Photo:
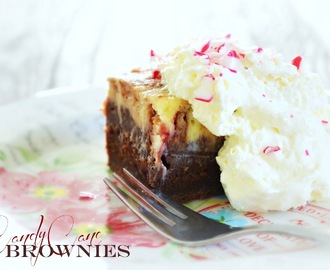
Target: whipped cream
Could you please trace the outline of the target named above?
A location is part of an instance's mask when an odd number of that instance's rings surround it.
[[[226,137],[225,144],[219,151],[217,158],[221,171],[221,182],[228,198],[234,208],[241,211],[252,211],[285,210],[303,205],[310,201],[324,200],[330,198],[330,112],[327,92],[323,87],[317,75],[302,69],[302,59],[299,55],[289,63],[284,62],[281,55],[275,53],[271,50],[258,47],[245,48],[228,36],[202,41],[197,40],[189,44],[175,49],[163,58],[158,57],[159,63],[157,68],[161,73],[162,80],[171,94],[186,100],[192,105],[194,117],[215,135]]]

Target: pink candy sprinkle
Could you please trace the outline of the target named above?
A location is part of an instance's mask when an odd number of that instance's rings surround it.
[[[230,57],[232,57],[239,58],[239,57],[235,50],[231,50],[230,53],[229,51],[227,55]]]
[[[231,34],[228,34],[224,37],[228,39],[231,37]]]
[[[215,78],[213,74],[207,74],[202,77],[211,78],[213,80],[215,80]]]
[[[264,154],[267,154],[279,151],[282,149],[278,146],[268,146],[264,148],[263,151]]]
[[[210,40],[204,45],[203,46],[201,49],[202,54],[203,53],[207,51],[210,46],[210,42],[212,42]]]
[[[263,50],[260,46],[257,50],[258,53],[261,53]]]
[[[208,103],[212,101],[213,100],[213,96],[211,96],[211,97],[207,99],[203,98],[195,97],[195,101],[196,100]]]
[[[306,156],[309,156],[309,152],[306,148],[305,152]]]
[[[156,55],[154,51],[155,50],[150,50],[150,57],[155,57]]]
[[[210,60],[210,56],[203,52],[195,51],[194,54],[194,56],[199,56],[204,57],[206,60]]]
[[[302,60],[302,57],[300,56],[296,56],[298,57],[293,58],[291,62],[294,66],[297,66],[295,67],[299,70],[300,69],[300,65]]]
[[[90,192],[86,191],[81,191],[79,194],[79,199],[82,200],[91,200],[97,197],[96,196],[96,195]]]
[[[224,43],[219,46],[214,48],[218,53],[221,49],[221,48],[225,46],[225,43]]]
[[[328,121],[326,120],[322,120],[320,121],[324,124],[328,124]]]
[[[194,54],[194,56],[198,55],[196,56],[202,56],[207,55],[203,52],[195,51]]]
[[[289,117],[294,118],[294,115],[292,114],[289,115],[291,116]]]
[[[237,71],[233,69],[229,68],[228,69],[228,70],[234,73],[237,73]]]

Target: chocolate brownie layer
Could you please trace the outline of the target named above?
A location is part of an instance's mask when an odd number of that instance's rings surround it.
[[[187,102],[170,97],[158,82],[147,77],[141,80],[128,79],[110,79],[110,88],[108,97],[105,102],[106,128],[106,145],[111,169],[117,171],[125,167],[146,185],[152,189],[163,192],[179,202],[186,202],[192,200],[205,198],[223,193],[220,181],[220,170],[215,158],[225,139],[213,135],[193,118],[191,108]]]

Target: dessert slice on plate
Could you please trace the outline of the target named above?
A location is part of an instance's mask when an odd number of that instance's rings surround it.
[[[330,110],[327,92],[317,75],[307,70],[302,64],[302,57],[298,56],[287,62],[272,50],[258,47],[246,47],[241,45],[229,35],[221,38],[216,37],[205,41],[197,40],[175,49],[164,56],[158,56],[151,50],[152,71],[134,71],[126,77],[110,79],[110,88],[105,111],[107,118],[107,146],[110,167],[115,170],[125,167],[152,188],[159,190],[181,202],[220,194],[222,187],[234,209],[241,211],[253,211],[258,212],[274,210],[284,211],[314,201],[330,199],[330,172],[329,168],[330,152]]]
[[[211,133],[193,117],[190,104],[186,101],[169,94],[164,88],[157,76],[152,75],[151,71],[134,70],[130,74],[117,78],[109,78],[110,86],[104,108],[106,119],[106,145],[109,158],[108,163],[112,170],[118,171],[125,167],[148,186],[153,189],[163,192],[179,202],[186,202],[190,200],[205,198],[223,193],[220,181],[220,169],[216,162],[216,158],[225,138],[216,136]]]

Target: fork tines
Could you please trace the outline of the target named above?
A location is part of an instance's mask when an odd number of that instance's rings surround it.
[[[152,214],[149,218],[151,219],[156,217],[163,222],[170,226],[176,225],[176,221],[178,218],[183,220],[187,218],[187,216],[174,208],[149,189],[127,170],[123,169],[124,174],[129,178],[129,182],[137,188],[137,190],[132,187],[117,173],[113,173],[109,178],[105,178],[104,181],[119,198],[136,214],[147,223],[148,216],[145,215],[145,213],[141,213],[141,207],[148,211]],[[170,213],[165,213],[164,210],[165,209]],[[171,216],[171,214],[175,216]]]
[[[133,175],[126,169],[124,167],[123,171],[129,178],[132,182],[135,185],[143,191],[141,192],[143,192],[152,198],[156,201],[166,209],[173,214],[180,218],[185,219],[187,218],[187,216],[176,209],[163,200],[157,195],[154,193],[143,184]]]

